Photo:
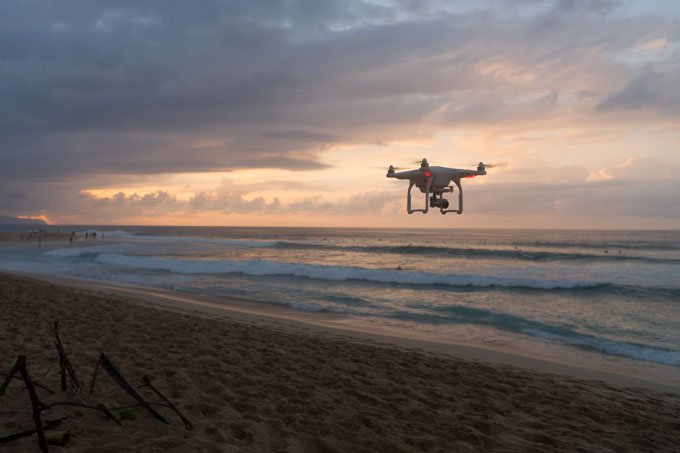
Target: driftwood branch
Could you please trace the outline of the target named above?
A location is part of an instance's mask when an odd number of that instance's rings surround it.
[[[21,438],[30,436],[36,433],[38,431],[34,429],[33,430],[29,430],[18,433],[13,434],[0,438],[0,443],[10,442]],[[49,421],[43,426],[43,430],[45,431],[53,429],[59,426],[66,417],[61,418]]]
[[[137,401],[155,418],[165,424],[171,424],[160,414],[134,390],[110,361],[102,352],[97,364],[97,368],[100,366],[114,381]],[[94,385],[94,377],[96,377],[96,369],[93,378],[91,390]]]
[[[32,380],[33,385],[38,388],[40,388],[46,391],[51,394],[55,394],[55,392],[51,389],[43,384],[34,380]],[[19,380],[23,381],[22,377],[18,375],[14,375],[13,378]],[[8,375],[4,373],[0,373],[0,376],[8,376]],[[0,392],[0,396],[1,394],[5,392]]]
[[[78,381],[73,367],[64,349],[59,336],[58,322],[54,322],[54,327],[55,345],[59,355],[61,383],[61,389],[66,391],[66,375],[67,373],[73,388],[79,389],[80,385]]]
[[[26,356],[22,355],[19,355],[14,365],[0,387],[0,396],[3,395],[7,387],[18,371],[21,375],[25,385],[29,392],[34,420],[40,448],[43,453],[47,453],[48,449],[46,440],[42,425],[40,409],[49,407],[40,402],[26,367]]]
[[[5,392],[8,386],[11,381],[15,376],[18,370],[19,370],[20,362],[18,359],[14,364],[9,372],[6,376],[3,382],[0,386],[0,396],[4,395]],[[19,357],[24,357],[24,361],[25,360],[25,356],[21,356]]]
[[[98,372],[101,360],[101,359],[102,358],[98,359],[96,363],[94,372],[92,378],[90,387],[89,392],[91,395],[94,389],[95,382]]]
[[[181,419],[185,426],[187,430],[192,430],[193,426],[191,422],[182,414],[176,406],[157,389],[152,385],[150,376],[144,375],[143,378],[144,385],[154,392],[160,398],[167,403],[168,407],[176,413]]]

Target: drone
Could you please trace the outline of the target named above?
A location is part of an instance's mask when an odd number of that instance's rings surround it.
[[[424,158],[419,169],[399,172],[395,172],[395,167],[389,166],[386,177],[400,179],[409,179],[409,185],[407,195],[407,209],[408,215],[417,212],[427,213],[429,208],[439,208],[441,213],[455,212],[459,214],[463,213],[463,193],[461,183],[461,178],[471,178],[480,175],[486,175],[486,167],[481,161],[476,170],[459,169],[435,166],[430,167],[428,161]],[[411,209],[411,193],[413,186],[417,186],[425,196],[425,207],[421,209]],[[454,186],[450,185],[452,181],[458,189],[458,209],[448,209],[450,204],[443,194],[454,192]]]

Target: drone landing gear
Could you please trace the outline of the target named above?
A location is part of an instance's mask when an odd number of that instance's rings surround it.
[[[432,179],[428,179],[425,192],[425,205],[423,209],[412,209],[411,204],[411,190],[415,184],[415,180],[410,180],[410,182],[407,194],[407,212],[410,214],[417,212],[427,213],[429,208],[439,208],[441,213],[445,214],[449,212],[455,212],[462,215],[463,209],[463,193],[460,181],[456,179],[452,181],[458,189],[458,209],[448,209],[450,205],[450,201],[444,198],[444,193],[453,193],[455,189],[453,186],[435,188],[436,192],[432,193],[431,190],[431,185]]]
[[[407,193],[407,210],[408,214],[412,214],[414,212],[421,212],[424,214],[428,212],[428,200],[430,195],[430,191],[432,180],[432,178],[428,178],[426,187],[425,196],[425,205],[424,209],[411,209],[411,191],[416,182],[412,179],[410,180],[409,187]]]

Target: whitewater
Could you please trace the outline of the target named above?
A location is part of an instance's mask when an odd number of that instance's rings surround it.
[[[149,287],[211,297],[215,299],[244,298],[266,304],[283,304],[292,309],[332,314],[350,324],[386,327],[416,337],[512,346],[538,356],[589,358],[612,362],[630,361],[680,370],[680,232],[667,231],[406,230],[282,228],[106,227],[73,226],[66,229],[78,232],[97,231],[97,240],[79,240],[71,244],[3,244],[0,249],[0,269]]]

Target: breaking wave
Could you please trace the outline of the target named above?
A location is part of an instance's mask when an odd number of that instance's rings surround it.
[[[445,255],[451,257],[455,257],[511,259],[532,261],[571,260],[640,261],[658,263],[680,262],[680,259],[666,258],[652,258],[614,253],[569,253],[563,252],[529,251],[506,249],[492,249],[412,245],[386,246],[350,246],[287,242],[277,242],[273,247],[293,249],[323,249],[373,253],[386,253],[410,255]]]
[[[404,255],[425,255],[468,258],[508,259],[526,261],[612,261],[616,262],[631,261],[654,263],[680,263],[680,257],[649,257],[636,254],[628,254],[631,250],[635,252],[656,249],[651,243],[635,247],[628,244],[608,243],[596,243],[568,244],[555,242],[517,243],[513,249],[505,248],[458,247],[429,245],[346,245],[318,242],[299,242],[275,240],[230,239],[188,236],[165,236],[132,234],[121,230],[111,231],[87,230],[91,232],[97,232],[98,236],[117,238],[135,241],[145,241],[167,243],[185,243],[208,244],[236,247],[259,248],[273,248],[295,250],[328,250],[364,253],[384,253]],[[524,250],[520,247],[557,247],[571,249],[586,249],[581,251]],[[658,249],[675,250],[672,246],[665,246]]]
[[[680,366],[680,351],[628,342],[618,341],[576,331],[569,327],[549,324],[506,313],[500,313],[477,308],[461,306],[433,307],[423,306],[424,309],[435,312],[431,314],[421,314],[405,312],[399,312],[393,316],[402,319],[425,321],[431,323],[457,323],[487,326],[510,332],[522,334],[548,341],[570,345],[581,349],[674,366]]]
[[[107,265],[118,267],[153,270],[189,275],[213,274],[241,274],[255,276],[284,276],[333,281],[361,281],[377,283],[404,285],[425,285],[456,288],[500,288],[510,290],[547,290],[562,291],[597,292],[629,298],[633,297],[646,299],[652,297],[676,299],[680,296],[680,287],[643,286],[595,281],[581,281],[535,278],[516,276],[491,276],[468,274],[446,274],[431,272],[329,265],[265,260],[217,260],[181,259],[162,257],[130,255],[125,254],[125,245],[112,244],[100,246],[76,247],[46,251],[44,255],[57,258],[88,260]]]
[[[253,240],[227,239],[219,238],[188,236],[169,236],[147,235],[140,235],[126,232],[121,230],[109,231],[86,230],[91,233],[96,232],[99,237],[110,238],[123,239],[135,241],[144,241],[168,243],[188,243],[211,244],[218,244],[230,246],[253,247],[273,247],[277,245],[279,241]]]
[[[627,342],[621,342],[598,337],[590,335],[581,334],[574,332],[569,332],[569,334],[556,334],[529,328],[525,328],[520,332],[528,335],[540,338],[545,340],[563,343],[586,350],[593,351],[635,359],[675,366],[680,366],[680,351],[676,351]]]
[[[546,289],[596,287],[597,283],[550,280],[469,275],[451,275],[426,272],[416,272],[343,266],[338,266],[280,262],[265,260],[236,261],[228,260],[182,260],[153,257],[123,255],[111,253],[90,254],[85,248],[80,256],[91,258],[96,262],[113,266],[164,271],[182,274],[243,274],[255,276],[287,276],[336,281],[347,281],[351,280],[412,285],[437,285],[459,287],[516,287]]]

